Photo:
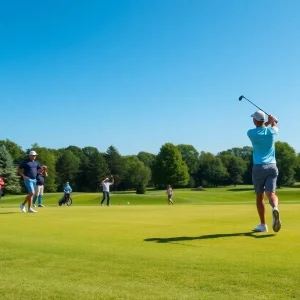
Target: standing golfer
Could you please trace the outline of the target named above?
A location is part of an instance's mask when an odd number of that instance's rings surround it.
[[[101,183],[103,188],[103,198],[101,202],[101,206],[103,206],[103,204],[106,198],[107,198],[107,206],[110,206],[110,193],[109,195],[110,189],[110,185],[113,185],[114,183],[114,179],[112,175],[111,174],[112,182],[109,182],[109,178],[105,178]]]
[[[268,120],[265,124],[265,113],[258,109],[251,117],[253,117],[253,122],[256,128],[249,130],[247,134],[251,141],[253,149],[253,160],[252,179],[256,195],[256,205],[260,220],[260,224],[253,230],[259,232],[268,232],[268,228],[266,222],[265,212],[264,193],[266,194],[273,209],[272,211],[273,223],[272,225],[273,231],[277,232],[281,229],[281,224],[278,207],[278,198],[275,193],[278,173],[275,156],[275,137],[278,133],[278,129],[275,117],[271,115],[268,116]]]
[[[43,165],[38,171],[36,179],[37,180],[36,184],[35,193],[33,197],[33,207],[36,207],[36,201],[38,198],[38,207],[44,207],[44,205],[42,203],[44,190],[45,178],[46,177],[48,176],[47,170],[47,166]]]
[[[172,205],[174,204],[172,198],[173,194],[173,190],[171,186],[172,185],[168,185],[167,192],[166,192],[168,196],[168,203],[169,205],[173,204]]]
[[[2,178],[0,176],[0,200],[3,194],[2,188],[4,185],[5,184]]]
[[[31,213],[36,213],[36,211],[31,207],[32,199],[33,196],[35,192],[37,171],[41,168],[41,167],[39,163],[35,161],[37,154],[35,151],[30,151],[29,154],[29,159],[25,159],[19,166],[17,170],[19,174],[23,177],[24,181],[24,183],[28,191],[28,195],[26,196],[25,200],[20,206],[21,210],[26,214],[26,210],[25,205],[27,201],[28,203],[28,212]]]

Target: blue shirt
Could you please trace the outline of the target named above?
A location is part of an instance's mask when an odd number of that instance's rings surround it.
[[[69,186],[64,186],[64,191],[67,192],[72,191],[72,188]]]
[[[275,137],[278,132],[278,128],[261,126],[253,129],[250,129],[247,134],[252,143],[253,149],[253,164],[276,164],[275,153]]]
[[[23,169],[23,174],[31,179],[36,179],[37,174],[37,170],[41,168],[40,164],[39,163],[35,161],[31,161],[30,159],[27,159],[22,162],[21,163],[19,166],[20,169]]]

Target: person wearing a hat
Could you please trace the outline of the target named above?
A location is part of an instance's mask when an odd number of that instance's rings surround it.
[[[43,203],[42,205],[44,189],[45,179],[48,175],[47,170],[47,166],[43,165],[37,172],[35,193],[33,197],[33,207],[36,207],[36,201],[38,198],[38,207],[44,207]]]
[[[69,182],[66,182],[64,186],[65,200],[66,201],[70,199],[70,193],[72,193],[72,189],[70,185],[69,186]]]
[[[29,158],[24,160],[19,166],[17,170],[19,174],[23,177],[24,181],[24,183],[28,191],[28,195],[26,196],[25,200],[20,206],[21,210],[25,213],[26,213],[26,209],[25,204],[28,203],[28,212],[31,213],[36,213],[36,211],[31,207],[32,203],[32,198],[35,192],[36,182],[37,173],[40,168],[41,170],[41,168],[40,164],[36,161],[35,161],[37,154],[37,153],[33,150],[29,152]]]
[[[268,232],[268,227],[266,222],[264,197],[265,193],[272,208],[272,215],[273,221],[272,225],[273,231],[277,232],[281,229],[281,224],[278,207],[278,198],[275,193],[278,174],[278,169],[276,164],[275,151],[275,138],[278,133],[278,129],[275,117],[271,115],[267,116],[269,121],[265,122],[265,113],[259,109],[252,116],[255,127],[256,128],[248,130],[247,134],[252,144],[253,150],[253,158],[252,179],[256,195],[256,204],[258,213],[260,220],[260,224],[254,228],[254,231],[259,232]]]
[[[112,175],[111,176],[112,180],[113,181],[109,182],[109,178],[105,178],[101,183],[101,184],[103,188],[103,197],[101,202],[101,206],[103,206],[105,200],[107,197],[107,206],[110,206],[110,185],[113,185],[114,183],[114,179]]]

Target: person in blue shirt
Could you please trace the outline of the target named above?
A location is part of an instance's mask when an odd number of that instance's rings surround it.
[[[268,227],[266,222],[264,197],[265,193],[269,200],[272,210],[273,223],[272,225],[273,231],[277,232],[281,229],[281,224],[278,207],[278,198],[275,193],[278,174],[278,169],[276,164],[275,149],[275,138],[278,133],[278,129],[275,116],[269,115],[268,120],[265,124],[265,113],[259,109],[252,116],[255,127],[256,128],[248,130],[247,134],[252,144],[253,150],[253,158],[252,179],[256,195],[256,205],[260,220],[260,224],[254,228],[254,231],[259,232],[268,232]]]
[[[30,151],[29,154],[29,158],[24,160],[19,166],[17,170],[19,174],[23,177],[24,181],[24,183],[28,191],[28,193],[24,201],[20,206],[21,209],[25,214],[26,212],[25,204],[28,203],[28,212],[30,213],[34,213],[38,212],[34,210],[31,206],[32,202],[32,198],[35,192],[36,182],[37,173],[40,168],[41,170],[41,168],[40,164],[36,161],[35,161],[37,154],[35,151]]]
[[[33,197],[33,207],[36,207],[36,201],[38,198],[38,207],[44,207],[43,203],[42,205],[44,189],[45,179],[48,175],[47,168],[47,166],[43,165],[38,171],[36,179],[36,184],[35,193]]]
[[[65,200],[66,201],[70,199],[70,193],[72,193],[72,189],[70,185],[69,186],[69,182],[66,182],[64,186]]]

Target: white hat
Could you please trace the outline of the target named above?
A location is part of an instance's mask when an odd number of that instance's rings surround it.
[[[259,110],[257,111],[253,114],[250,116],[253,117],[255,120],[260,121],[265,121],[265,113],[263,111]]]
[[[35,151],[31,151],[30,150],[29,155],[35,155],[33,156],[38,155]]]

